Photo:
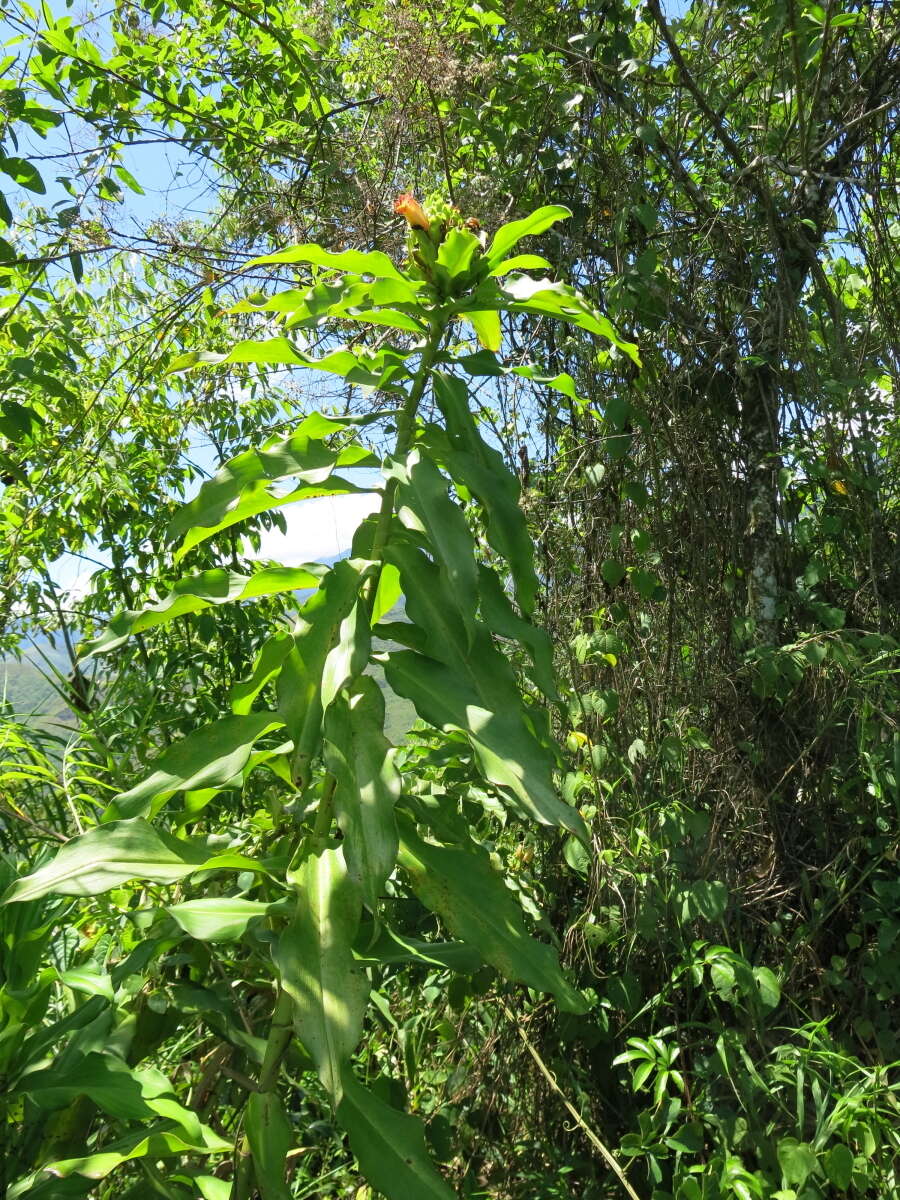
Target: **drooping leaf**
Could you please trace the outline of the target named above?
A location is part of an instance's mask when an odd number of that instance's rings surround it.
[[[279,630],[264,642],[257,656],[253,670],[249,676],[233,685],[229,694],[232,711],[236,714],[246,714],[250,712],[253,702],[267,684],[276,677],[294,644],[293,636],[285,630]]]
[[[550,205],[539,208],[526,217],[503,225],[496,232],[485,255],[492,269],[502,263],[509,251],[523,238],[540,234],[557,222],[571,217],[571,210],[561,205]]]
[[[361,913],[361,895],[348,874],[341,848],[325,848],[309,853],[291,879],[300,899],[291,922],[280,936],[273,953],[283,987],[295,1002],[295,1025],[299,1038],[315,1063],[319,1076],[336,1105],[341,1101],[342,1072],[361,1036],[370,984],[351,952]]]
[[[473,307],[495,307],[512,312],[527,313],[559,319],[605,338],[620,350],[638,366],[642,365],[637,346],[623,338],[610,320],[598,312],[581,293],[568,285],[548,279],[535,279],[521,275],[513,277],[501,285],[497,298],[491,303],[487,303],[487,296],[477,295],[472,300]]]
[[[418,1119],[400,1112],[386,1104],[356,1080],[351,1071],[345,1069],[342,1082],[343,1097],[337,1109],[337,1118],[348,1134],[351,1147],[362,1172],[372,1185],[390,1200],[454,1200],[454,1193],[439,1175],[425,1148],[424,1128]]]
[[[247,1105],[245,1129],[253,1161],[255,1178],[262,1200],[291,1200],[291,1190],[286,1182],[287,1156],[295,1141],[281,1098],[275,1091],[251,1093]]]
[[[179,581],[166,596],[140,610],[123,612],[113,619],[102,634],[84,647],[81,657],[106,653],[120,646],[132,635],[168,623],[180,616],[202,611],[208,607],[303,589],[315,588],[327,568],[319,564],[307,564],[299,568],[277,567],[266,568],[249,577],[221,569],[212,569]]]
[[[580,815],[559,796],[552,780],[552,764],[546,752],[525,723],[518,705],[513,710],[490,711],[481,706],[478,694],[451,668],[421,654],[404,650],[385,655],[385,673],[392,690],[412,701],[421,719],[445,731],[459,730],[467,735],[486,780],[514,797],[517,808],[544,824],[566,828],[586,842],[587,833]]]
[[[197,496],[176,513],[168,528],[168,538],[184,537],[176,558],[180,558],[192,547],[239,521],[293,501],[318,495],[365,491],[346,480],[329,478],[338,467],[377,465],[377,459],[357,443],[335,451],[323,439],[323,434],[340,431],[346,424],[314,414],[305,420],[291,437],[277,444],[245,452],[229,462],[211,479],[202,486]],[[272,486],[287,478],[300,479],[301,486],[287,493],[277,493]]]
[[[468,406],[468,393],[463,381],[436,371],[433,376],[437,401],[445,418],[449,446],[444,452],[445,464],[455,482],[462,484],[476,497],[485,511],[487,536],[492,547],[508,562],[515,581],[517,598],[524,614],[531,615],[538,585],[534,567],[533,545],[519,502],[519,482],[507,467],[501,454],[483,440]]]
[[[375,912],[379,894],[394,865],[398,843],[394,811],[401,789],[400,775],[394,764],[394,750],[383,734],[385,706],[381,690],[372,678],[364,676],[357,679],[350,697],[340,697],[328,710],[325,721],[325,756],[327,769],[335,778],[334,804],[338,821],[344,836],[342,846],[349,876],[357,885],[367,906]]]
[[[493,352],[498,352],[502,344],[502,329],[499,311],[490,309],[470,310],[464,313],[465,320],[471,324],[478,338],[479,343],[483,348]]]
[[[38,194],[46,194],[46,186],[37,168],[30,162],[24,158],[8,156],[0,154],[0,171],[12,178],[18,185]]]
[[[247,856],[200,841],[179,839],[155,828],[141,817],[99,826],[68,842],[51,861],[31,874],[15,881],[0,899],[0,904],[29,901],[49,894],[80,896],[97,895],[133,878],[162,883],[171,883],[197,871],[217,869],[260,870],[259,864]]]
[[[387,278],[405,281],[405,277],[385,254],[377,251],[364,252],[352,250],[340,252],[330,252],[315,244],[298,244],[273,254],[261,256],[250,261],[245,266],[245,270],[258,266],[272,264],[287,265],[301,263],[318,266],[337,271],[351,272],[358,275],[370,275],[376,278]]]
[[[368,564],[359,560],[339,560],[324,578],[319,589],[306,603],[300,613],[293,636],[294,646],[284,660],[277,682],[279,713],[283,718],[294,743],[293,768],[295,781],[302,784],[308,779],[310,764],[321,743],[323,710],[322,682],[326,661],[338,641],[343,624],[356,605]]]
[[[134,787],[114,797],[103,819],[107,821],[146,816],[176,792],[225,786],[242,771],[250,756],[253,745],[268,732],[285,724],[276,713],[264,712],[244,715],[231,715],[193,732],[167,749],[156,762],[154,771]]]
[[[431,551],[444,572],[453,604],[463,614],[474,613],[477,600],[477,578],[474,540],[461,509],[448,495],[449,483],[431,459],[414,448],[404,464],[392,463],[385,469],[385,474],[398,480],[398,516],[407,527],[424,532],[428,537]]]
[[[520,907],[498,873],[492,868],[487,850],[471,840],[465,848],[440,846],[419,838],[411,821],[399,821],[401,838],[400,861],[422,903],[439,915],[454,936],[472,946],[507,979],[553,995],[565,1011],[584,1012],[588,1007],[583,998],[565,979],[555,951],[529,934]]]
[[[479,594],[481,611],[486,623],[492,632],[502,637],[516,640],[523,646],[531,657],[532,667],[529,673],[546,698],[553,703],[560,702],[553,669],[553,654],[551,642],[546,632],[520,616],[514,609],[496,572],[482,563],[479,567]]]

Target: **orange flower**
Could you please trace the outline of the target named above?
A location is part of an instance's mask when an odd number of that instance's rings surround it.
[[[404,217],[412,228],[417,228],[427,231],[430,227],[430,222],[424,210],[412,193],[403,193],[396,198],[394,205],[394,213]]]

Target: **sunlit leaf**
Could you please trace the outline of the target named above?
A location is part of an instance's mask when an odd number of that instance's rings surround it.
[[[540,234],[557,222],[571,217],[571,210],[561,205],[550,205],[539,208],[525,218],[508,223],[500,227],[495,234],[488,248],[486,256],[492,269],[502,263],[507,254],[522,238]]]
[[[295,1002],[295,1028],[333,1101],[339,1103],[342,1092],[342,1071],[360,1038],[369,989],[365,973],[353,957],[352,947],[361,914],[361,899],[357,887],[349,877],[341,848],[327,848],[308,853],[291,880],[301,899],[290,924],[280,936],[273,954],[285,990]]]
[[[140,879],[164,884],[174,882],[197,871],[214,869],[259,870],[259,864],[247,856],[199,840],[189,841],[176,838],[164,831],[156,829],[140,817],[99,826],[74,839],[61,848],[48,864],[14,882],[0,899],[0,904],[29,901],[48,894],[83,896],[97,895],[132,879]]]

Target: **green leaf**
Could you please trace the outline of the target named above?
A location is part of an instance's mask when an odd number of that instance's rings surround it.
[[[264,642],[257,656],[250,676],[233,684],[229,694],[232,711],[236,714],[241,715],[249,713],[256,698],[268,683],[275,679],[280,671],[285,659],[294,647],[294,637],[285,630],[279,630]]]
[[[140,817],[99,826],[68,842],[51,861],[31,874],[15,881],[0,899],[0,904],[29,901],[49,894],[79,896],[98,895],[134,878],[161,883],[172,883],[196,871],[217,869],[260,870],[259,864],[244,855],[198,841],[186,841],[154,828]]]
[[[529,935],[521,908],[499,874],[492,868],[487,850],[471,840],[465,849],[436,845],[419,838],[412,823],[405,820],[400,822],[401,847],[399,861],[409,876],[413,889],[423,904],[437,914],[455,937],[472,946],[507,979],[553,995],[563,1010],[580,1013],[588,1010],[584,998],[565,980],[554,949]]]
[[[366,928],[361,929],[358,947],[354,955],[361,963],[382,964],[409,963],[447,968],[457,973],[472,974],[484,965],[484,960],[476,948],[461,942],[431,942],[407,937],[382,925],[376,941],[372,941],[373,928],[371,924]]]
[[[342,632],[345,621],[356,606],[367,565],[363,560],[340,560],[325,576],[319,589],[307,602],[300,612],[293,637],[294,646],[283,662],[277,683],[279,713],[283,718],[294,744],[293,771],[295,780],[304,786],[308,780],[311,761],[321,745],[323,710],[322,683],[327,661]],[[340,668],[334,662],[331,669],[336,675]]]
[[[363,252],[352,250],[334,253],[326,250],[315,244],[298,244],[273,254],[262,256],[250,261],[245,265],[244,270],[261,265],[302,263],[362,275],[370,275],[376,278],[387,278],[407,282],[406,277],[400,272],[387,255],[377,251]]]
[[[368,979],[351,952],[361,913],[360,893],[349,877],[341,848],[327,848],[308,854],[290,880],[300,897],[292,922],[280,936],[273,954],[285,990],[295,1002],[294,1024],[299,1037],[316,1066],[320,1078],[336,1105],[341,1100],[342,1072],[361,1036],[369,989]]]
[[[480,565],[478,569],[479,575],[479,591],[481,612],[486,623],[493,633],[501,637],[516,640],[530,655],[532,663],[531,669],[526,668],[535,683],[551,703],[560,703],[553,667],[553,649],[547,633],[516,613],[495,570],[485,565]]]
[[[394,807],[400,795],[401,779],[394,762],[395,751],[383,734],[385,707],[381,690],[372,678],[364,676],[356,680],[350,697],[341,696],[328,710],[325,721],[325,758],[327,770],[335,777],[334,803],[338,822],[344,835],[343,850],[349,876],[358,887],[367,906],[374,912],[384,883],[394,866],[398,843]]]
[[[495,310],[486,309],[469,311],[464,312],[464,319],[470,323],[474,329],[481,346],[489,351],[498,352],[502,344],[502,329],[499,312]]]
[[[28,1094],[41,1108],[58,1108],[84,1094],[108,1114],[121,1120],[147,1120],[158,1116],[176,1122],[191,1141],[202,1145],[209,1137],[214,1142],[220,1140],[198,1120],[197,1114],[177,1101],[171,1083],[160,1071],[150,1068],[138,1069],[129,1067],[118,1055],[91,1052],[74,1060],[70,1058],[65,1066],[59,1064],[27,1073],[11,1091],[11,1095]]]
[[[601,314],[575,289],[565,284],[547,279],[535,280],[526,276],[515,276],[500,287],[498,297],[490,304],[487,291],[483,295],[481,289],[471,298],[473,307],[496,307],[512,312],[528,313],[556,318],[603,337],[619,349],[639,367],[641,362],[636,345],[623,339],[610,320]]]
[[[849,1147],[842,1143],[837,1143],[829,1149],[824,1158],[824,1166],[826,1175],[830,1183],[840,1191],[847,1191],[851,1185],[854,1166],[854,1156]]]
[[[510,273],[531,270],[552,270],[552,264],[546,259],[540,256],[532,254],[523,254],[507,258],[492,268],[490,272],[490,277],[501,277]]]
[[[718,921],[723,917],[728,905],[728,888],[724,883],[717,881],[697,880],[690,885],[691,901],[691,906],[695,914],[700,916],[709,921]]]
[[[777,1156],[785,1182],[789,1184],[795,1184],[802,1187],[810,1175],[819,1171],[816,1155],[811,1146],[792,1137],[780,1140],[777,1147]]]
[[[444,268],[451,278],[457,278],[469,271],[475,258],[481,254],[482,249],[480,239],[468,229],[450,228],[438,249],[437,260],[438,265]]]
[[[101,636],[86,644],[79,657],[107,653],[123,644],[129,636],[170,622],[178,617],[202,611],[211,606],[316,587],[328,568],[320,564],[307,564],[299,568],[276,567],[266,568],[249,577],[219,568],[206,571],[178,582],[166,596],[140,610],[124,612],[114,617]]]
[[[552,780],[552,766],[546,752],[526,725],[518,704],[493,713],[481,706],[479,695],[448,666],[413,651],[398,651],[385,656],[385,674],[394,691],[412,701],[421,719],[445,731],[459,730],[466,734],[473,747],[480,769],[489,782],[511,793],[520,808],[543,824],[566,828],[587,843],[587,833],[580,815],[560,798]],[[483,653],[477,645],[473,652],[473,658]]]
[[[289,439],[255,450],[249,450],[227,463],[214,477],[203,485],[195,498],[179,510],[170,522],[167,535],[171,539],[181,536],[185,538],[175,558],[180,558],[192,547],[239,521],[296,500],[318,495],[366,491],[342,479],[328,480],[337,467],[377,465],[377,459],[357,443],[335,451],[322,440],[323,434],[339,432],[346,427],[345,422],[335,421],[314,414],[305,420]],[[273,491],[274,484],[293,476],[305,485],[286,494]]]
[[[777,977],[768,967],[754,967],[752,973],[757,986],[760,1001],[764,1009],[770,1010],[775,1008],[779,1005],[781,998],[781,989]]]
[[[255,902],[236,897],[215,897],[188,901],[167,907],[166,911],[186,933],[199,940],[213,942],[233,942],[241,938],[252,920],[285,910],[282,902],[269,903]]]
[[[426,1151],[423,1125],[418,1119],[391,1108],[358,1082],[348,1068],[343,1075],[343,1096],[336,1115],[349,1137],[351,1148],[366,1179],[389,1200],[454,1200],[454,1194],[438,1173]]]
[[[325,659],[322,670],[320,692],[320,699],[323,709],[327,709],[341,689],[347,685],[361,673],[368,662],[371,649],[371,629],[365,605],[360,597],[342,622],[336,642]]]
[[[10,157],[0,154],[0,171],[9,176],[20,186],[38,194],[46,194],[46,186],[37,168],[27,160],[19,157]]]
[[[526,616],[532,614],[538,583],[534,568],[534,549],[524,516],[519,506],[520,490],[518,480],[508,469],[501,454],[483,440],[468,406],[468,391],[463,381],[436,371],[433,376],[436,399],[445,419],[448,444],[442,455],[451,478],[474,494],[485,511],[487,536],[491,545],[508,563],[513,574],[518,602]]]
[[[132,788],[114,797],[104,816],[105,821],[133,817],[145,817],[176,792],[223,786],[231,782],[242,771],[248,760],[254,743],[266,734],[284,724],[278,715],[269,711],[245,715],[231,715],[193,732],[167,749],[156,761],[156,768],[148,777]]]
[[[291,1200],[292,1192],[286,1181],[287,1159],[288,1152],[294,1145],[295,1139],[281,1100],[277,1093],[272,1091],[263,1093],[251,1093],[248,1100],[244,1127],[251,1151],[256,1181],[262,1200]]]
[[[463,614],[475,613],[477,598],[477,572],[474,541],[462,510],[448,495],[449,482],[429,457],[424,456],[419,449],[414,449],[403,464],[392,462],[385,470],[386,475],[398,480],[398,515],[404,524],[415,532],[424,532],[430,541],[429,549],[439,563],[455,607]]]
[[[560,220],[568,219],[572,214],[570,209],[560,205],[551,205],[539,208],[525,218],[505,224],[498,229],[494,236],[486,254],[487,261],[492,268],[497,267],[509,252],[523,237],[538,235]]]

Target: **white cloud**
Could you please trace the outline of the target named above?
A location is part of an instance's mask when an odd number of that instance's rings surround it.
[[[378,509],[381,499],[379,493],[351,493],[345,495],[329,496],[306,500],[285,506],[281,511],[287,523],[287,533],[274,529],[262,533],[258,557],[277,561],[289,566],[336,557],[348,550],[357,526],[367,516]]]

